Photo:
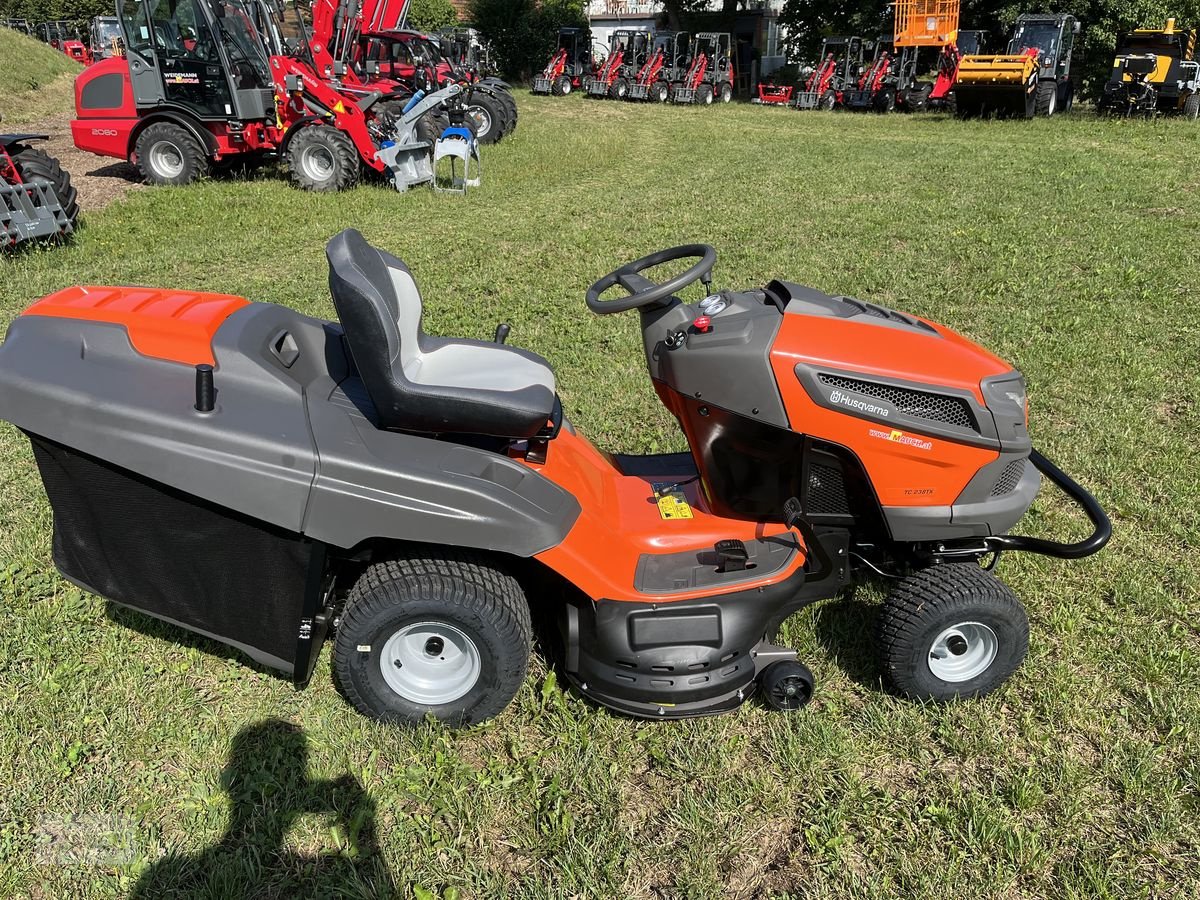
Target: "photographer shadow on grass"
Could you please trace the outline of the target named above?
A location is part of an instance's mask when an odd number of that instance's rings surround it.
[[[265,897],[326,897],[391,898],[396,884],[379,851],[374,825],[375,805],[356,778],[348,773],[332,780],[309,781],[307,739],[302,728],[282,720],[268,720],[243,728],[233,740],[221,783],[231,805],[231,820],[225,833],[216,844],[196,854],[169,854],[149,867],[133,888],[130,898],[209,898],[225,900]],[[339,826],[345,846],[339,851],[305,855],[286,845],[287,834],[299,816],[316,814]]]

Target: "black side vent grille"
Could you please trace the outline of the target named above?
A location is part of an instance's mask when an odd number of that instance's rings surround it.
[[[892,404],[899,411],[907,415],[978,431],[974,417],[967,403],[960,398],[822,373],[818,376],[822,384],[880,399]]]
[[[1006,465],[991,491],[991,496],[1002,496],[1010,493],[1016,488],[1024,474],[1027,459],[1020,459],[1011,462]]]
[[[848,515],[849,508],[842,471],[835,467],[812,463],[809,468],[805,509],[808,513],[830,515]]]

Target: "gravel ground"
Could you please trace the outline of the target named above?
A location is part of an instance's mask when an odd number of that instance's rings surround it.
[[[50,134],[50,140],[38,146],[57,158],[65,170],[70,173],[72,182],[77,189],[83,215],[106,206],[133,190],[145,189],[137,170],[127,163],[96,155],[77,149],[72,142],[70,130],[71,115],[62,115],[19,127],[22,132]]]

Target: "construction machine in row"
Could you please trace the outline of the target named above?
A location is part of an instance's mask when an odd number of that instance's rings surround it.
[[[47,134],[16,133],[0,135],[0,250],[5,250],[27,241],[52,241],[64,239],[74,231],[79,210],[76,191],[68,174],[55,158],[30,144],[48,139]]]
[[[817,109],[830,110],[842,106],[845,91],[853,85],[863,67],[864,43],[860,36],[831,36],[823,40],[819,64],[811,70],[803,85],[803,89],[795,93],[793,104],[799,110]]]
[[[685,32],[658,32],[654,37],[652,49],[648,59],[639,69],[628,90],[627,100],[650,100],[658,102],[665,102],[670,99],[672,85],[682,80],[686,73],[690,61],[691,43],[690,35]]]
[[[890,37],[881,37],[875,43],[872,61],[859,77],[855,85],[842,94],[847,109],[887,112],[897,109],[914,112],[927,109],[936,84],[920,77],[929,67],[929,51],[935,49],[941,53],[954,42],[959,20],[960,0],[899,0],[895,3],[893,32]]]
[[[1118,39],[1112,72],[1097,103],[1097,112],[1103,115],[1129,116],[1134,115],[1180,114],[1191,121],[1200,117],[1200,61],[1197,57],[1197,30],[1177,28],[1176,19],[1170,18],[1162,28],[1143,28],[1121,35]]]
[[[39,23],[35,29],[35,36],[40,40],[73,59],[85,65],[89,63],[88,47],[84,40],[77,23],[69,20],[55,20]]]
[[[1073,104],[1075,90],[1071,72],[1072,56],[1075,39],[1080,30],[1080,23],[1073,15],[1063,13],[1019,15],[1005,55],[969,55],[962,58],[954,87],[956,115],[963,119],[992,113],[1028,119],[1069,111]]]
[[[584,79],[593,72],[590,48],[590,39],[586,31],[576,27],[564,27],[559,30],[557,47],[547,66],[532,81],[532,93],[565,96],[582,87]]]
[[[286,159],[293,181],[301,188],[323,192],[355,186],[365,173],[374,173],[400,190],[434,180],[430,158],[435,137],[424,116],[458,97],[463,91],[457,84],[428,93],[418,92],[404,102],[385,103],[383,91],[351,93],[319,75],[307,30],[298,18],[297,37],[284,42],[276,16],[281,9],[266,0],[182,0],[169,6],[154,0],[116,0],[127,55],[99,61],[76,77],[76,118],[71,125],[75,146],[88,152],[131,161],[150,184],[185,185],[215,168],[255,164],[269,158]]]
[[[610,37],[609,50],[607,58],[596,74],[585,82],[586,96],[625,99],[630,84],[635,80],[637,73],[649,58],[652,35],[646,31],[627,29],[616,29]]]
[[[716,101],[727,103],[733,98],[734,67],[732,57],[732,39],[728,32],[699,32],[693,38],[687,67],[682,79],[672,86],[671,100],[676,103],[690,103],[709,105]]]

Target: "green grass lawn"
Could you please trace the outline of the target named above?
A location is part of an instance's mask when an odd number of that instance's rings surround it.
[[[984,701],[924,708],[885,693],[871,637],[878,595],[864,589],[798,613],[784,631],[819,679],[814,702],[789,717],[752,704],[721,718],[653,724],[617,718],[560,689],[540,657],[512,708],[491,724],[463,732],[383,728],[353,713],[331,685],[327,650],[305,693],[209,644],[82,594],[52,572],[49,513],[26,441],[8,425],[0,431],[0,749],[0,896],[124,896],[149,865],[259,879],[260,896],[389,896],[534,897],[1200,897],[1200,582],[1192,556],[1200,547],[1200,256],[1200,132],[1193,123],[1098,122],[1086,114],[1046,121],[962,123],[936,115],[885,118],[753,108],[663,108],[523,97],[519,132],[484,154],[484,186],[465,200],[367,187],[333,197],[298,193],[279,175],[138,192],[92,216],[69,248],[21,253],[0,263],[0,321],[6,324],[37,296],[74,283],[135,283],[226,291],[330,317],[323,243],[348,225],[409,262],[424,291],[429,332],[487,337],[501,319],[514,325],[511,340],[553,361],[567,413],[602,447],[630,451],[682,449],[682,437],[654,398],[641,358],[636,315],[593,317],[582,303],[587,284],[620,263],[666,245],[703,240],[718,248],[717,285],[750,288],[778,276],[944,321],[1014,363],[1030,380],[1034,442],[1093,491],[1112,514],[1116,534],[1102,555],[1077,563],[1010,554],[997,570],[1026,602],[1033,627],[1029,660],[1004,689]],[[1082,535],[1086,523],[1046,489],[1021,528]],[[210,895],[232,896],[218,879]]]
[[[32,122],[73,108],[74,99],[73,90],[74,79],[83,67],[63,53],[34,38],[4,27],[0,27],[0,119],[0,131],[5,130],[3,122],[12,125]]]

